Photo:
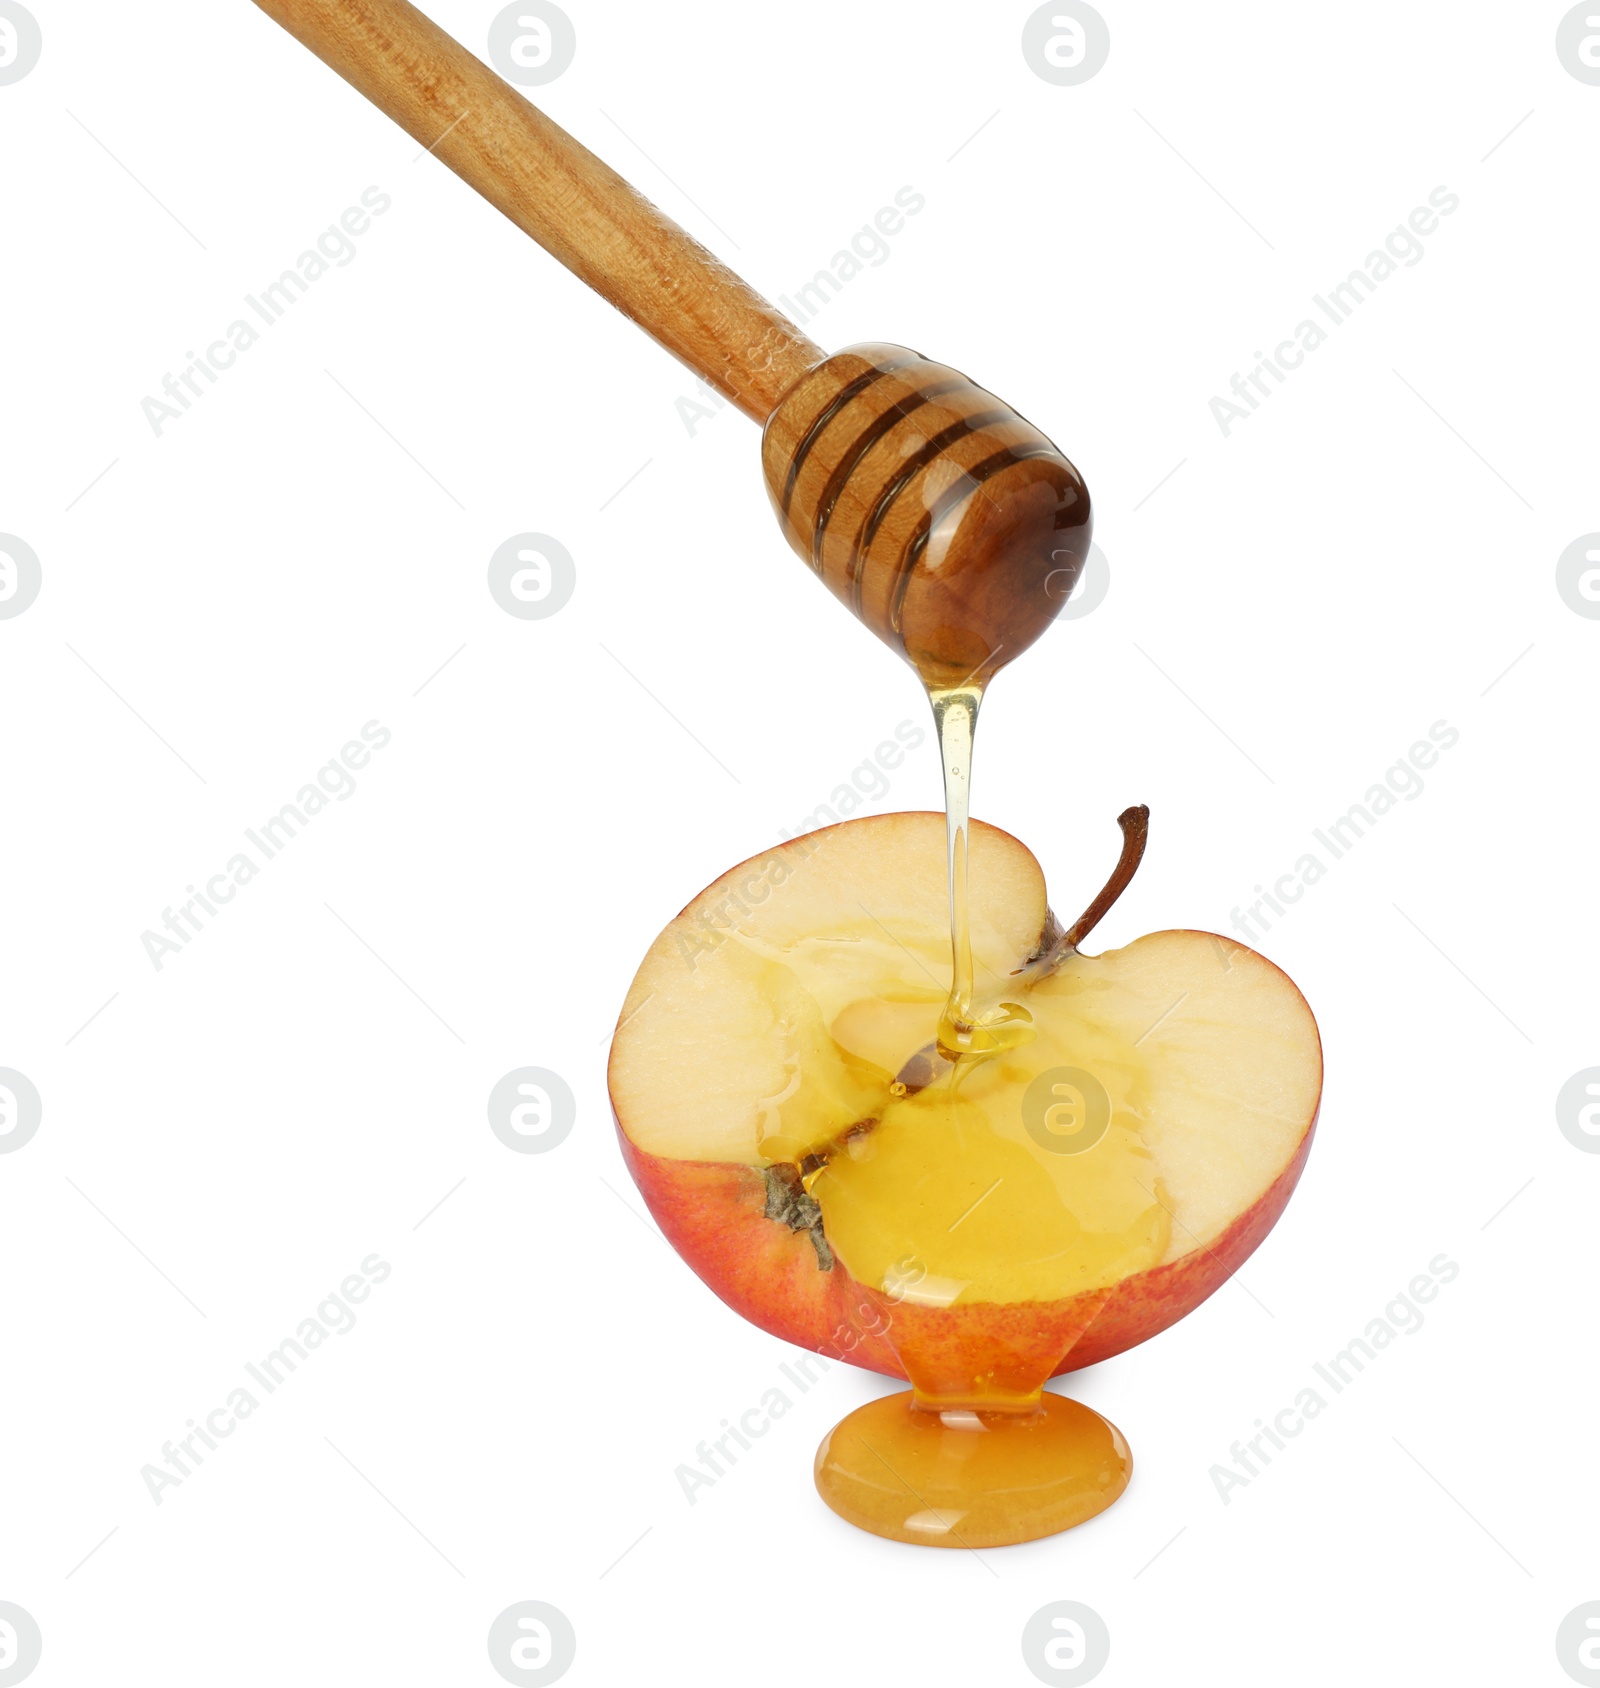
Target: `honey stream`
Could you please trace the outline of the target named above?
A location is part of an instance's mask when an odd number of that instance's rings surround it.
[[[933,1045],[901,1072],[932,1075],[883,1110],[876,1166],[827,1168],[819,1192],[835,1244],[881,1309],[888,1338],[914,1388],[859,1407],[831,1432],[816,1456],[816,1485],[831,1508],[865,1530],[905,1542],[974,1549],[1038,1539],[1094,1517],[1122,1493],[1132,1475],[1129,1448],[1117,1428],[1086,1406],[1043,1389],[1073,1341],[1111,1292],[1108,1286],[1054,1302],[995,1303],[987,1329],[955,1338],[923,1309],[959,1318],[961,1297],[993,1279],[981,1264],[976,1279],[948,1278],[911,1253],[889,1265],[899,1241],[928,1233],[910,1226],[896,1239],[878,1215],[895,1202],[896,1179],[915,1188],[912,1203],[953,1209],[963,1174],[998,1169],[986,1194],[945,1228],[949,1239],[991,1195],[989,1262],[1003,1279],[1012,1250],[1019,1274],[1076,1249],[1090,1284],[1157,1259],[1167,1239],[1164,1211],[1155,1193],[1115,1219],[1128,1189],[1107,1205],[1103,1192],[1128,1172],[1156,1187],[1134,1119],[1124,1118],[1074,1179],[1063,1160],[1035,1152],[1031,1166],[1008,1117],[1021,1111],[1024,1092],[1010,1071],[1074,1058],[1072,996],[1043,983],[1061,957],[1043,957],[993,990],[981,992],[975,979],[968,885],[972,753],[982,685],[930,691],[942,763],[946,805],[952,981]],[[931,1253],[956,1254],[934,1226]]]

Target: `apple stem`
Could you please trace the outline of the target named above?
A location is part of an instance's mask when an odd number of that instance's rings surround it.
[[[1066,933],[1060,945],[1064,951],[1075,950],[1111,908],[1132,880],[1142,860],[1148,837],[1149,810],[1147,805],[1137,805],[1124,810],[1117,819],[1123,835],[1122,851],[1112,874],[1098,895]]]

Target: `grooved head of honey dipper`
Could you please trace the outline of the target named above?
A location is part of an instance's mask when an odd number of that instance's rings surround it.
[[[913,665],[930,688],[986,680],[1041,635],[1070,593],[1088,551],[1092,524],[1088,491],[1076,468],[1046,437],[1007,406],[957,372],[892,345],[868,344],[843,351],[808,371],[784,395],[764,427],[763,464],[767,487],[789,543],[854,614]]]

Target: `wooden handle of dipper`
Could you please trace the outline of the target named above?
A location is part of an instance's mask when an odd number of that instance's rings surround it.
[[[613,171],[406,0],[255,0],[268,14],[557,259],[760,424],[766,421],[783,392],[825,354],[782,315]]]
[[[1048,628],[1076,581],[1091,540],[1089,493],[1076,469],[1040,431],[963,375],[896,345],[868,344],[828,357],[779,312],[602,162],[405,0],[255,0],[256,4],[580,278],[763,427],[763,472],[781,526],[792,547],[853,613],[915,667],[929,688],[982,684]]]

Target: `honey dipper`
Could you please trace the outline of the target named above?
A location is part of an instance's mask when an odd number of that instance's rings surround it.
[[[256,4],[568,268],[763,427],[764,478],[787,541],[854,614],[913,665],[931,690],[982,683],[1041,635],[1070,591],[1089,547],[1091,521],[1088,491],[1076,468],[1040,431],[960,373],[897,345],[866,343],[830,356],[632,187],[406,0],[256,0]]]

